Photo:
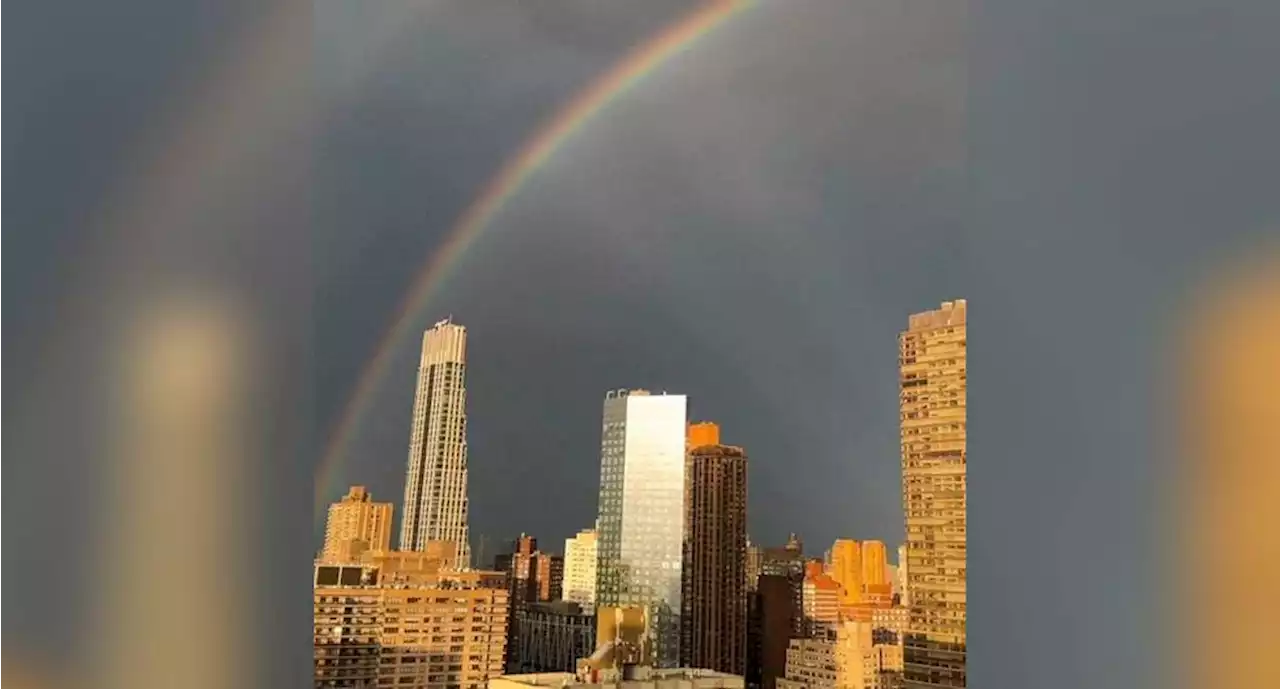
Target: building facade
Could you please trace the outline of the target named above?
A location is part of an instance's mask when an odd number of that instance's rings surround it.
[[[785,574],[762,574],[758,580],[756,589],[749,598],[747,685],[752,688],[775,689],[777,680],[784,676],[789,640],[793,637],[795,620],[804,618],[794,596],[794,589],[791,577]]]
[[[494,569],[505,574],[509,595],[512,622],[508,628],[507,657],[506,667],[508,672],[518,672],[527,666],[526,659],[520,655],[526,647],[522,636],[524,626],[522,622],[527,611],[533,604],[555,600],[560,597],[563,572],[563,560],[558,556],[552,556],[538,550],[537,539],[526,534],[522,534],[513,542],[511,552],[499,554],[495,559]]]
[[[717,444],[691,445],[686,463],[683,576],[680,666],[709,669],[740,676],[745,674],[747,614],[746,583],[747,456],[742,448]],[[707,435],[718,440],[718,431]]]
[[[763,550],[759,545],[752,543],[748,536],[746,550],[746,587],[749,592],[756,590],[759,578],[761,574],[763,560]]]
[[[320,560],[327,562],[352,562],[366,551],[389,550],[392,524],[393,504],[373,502],[370,493],[362,486],[352,486],[341,500],[328,506],[324,545]]]
[[[895,582],[899,599],[899,603],[904,606],[910,606],[910,599],[908,587],[908,579],[907,552],[906,544],[904,543],[899,545],[898,552],[898,558],[895,573]]]
[[[910,603],[909,626],[904,645],[905,678],[908,687],[963,687],[966,682],[966,413],[967,369],[966,301],[943,302],[939,309],[912,315],[899,340],[901,444],[901,457],[906,535],[906,565]]]
[[[803,596],[803,586],[806,570],[806,560],[803,553],[803,541],[792,532],[783,548],[764,548],[761,557],[761,576],[782,576],[788,583],[791,592],[793,617],[791,621],[791,636],[798,637],[804,635]]]
[[[901,649],[895,644],[877,644],[870,622],[845,620],[827,629],[821,636],[791,640],[787,653],[785,677],[778,681],[778,689],[895,689],[901,685]]]
[[[841,607],[841,588],[834,578],[822,571],[820,563],[814,563],[819,565],[807,572],[803,587],[803,600],[804,632],[806,637],[823,636],[826,629],[839,622]]]
[[[525,607],[516,623],[519,627],[518,640],[520,647],[515,655],[519,658],[517,667],[509,672],[525,673],[544,672],[575,672],[578,659],[590,656],[595,649],[596,623],[593,609],[569,601],[536,602]]]
[[[385,557],[381,564],[347,565],[317,565],[313,582],[314,630],[314,685],[317,689],[333,687],[404,687],[408,689],[483,689],[491,678],[501,675],[508,618],[507,593],[499,573],[434,571],[409,562],[409,570],[398,569],[402,565]]]
[[[842,605],[853,605],[861,602],[863,589],[863,570],[861,548],[860,544],[855,540],[847,539],[837,539],[831,549],[831,568],[833,577],[841,586]]]
[[[620,390],[607,393],[603,406],[598,540],[597,604],[612,607],[644,606],[648,609],[655,667],[676,667],[679,655],[686,432],[686,397],[682,395],[653,395],[643,390]]]
[[[424,332],[413,408],[400,539],[400,550],[420,550],[426,542],[434,540],[452,541],[458,544],[460,561],[465,567],[470,565],[467,482],[468,478],[466,395],[466,329],[447,318]]]
[[[595,529],[581,530],[577,535],[566,540],[564,558],[564,574],[563,587],[565,600],[572,601],[588,607],[596,605],[597,547],[597,533]]]

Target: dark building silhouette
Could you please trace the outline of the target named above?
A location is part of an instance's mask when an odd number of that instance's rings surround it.
[[[787,649],[797,620],[801,618],[801,611],[795,602],[793,582],[789,576],[774,574],[762,574],[757,581],[756,591],[751,594],[748,601],[748,660],[745,680],[746,686],[764,689],[775,689],[777,680],[785,675]]]

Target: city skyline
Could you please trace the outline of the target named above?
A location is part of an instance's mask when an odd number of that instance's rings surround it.
[[[423,331],[423,347],[419,356],[419,372],[417,378],[419,387],[432,379],[430,375],[423,377],[424,367],[429,358],[438,358],[438,354],[428,355],[428,338],[434,333],[438,334],[443,329],[460,334],[460,344],[449,346],[461,353],[457,356],[447,355],[460,360],[461,366],[455,373],[451,373],[455,382],[463,382],[467,374],[466,350],[469,345],[467,326],[455,320],[453,316],[449,316]],[[462,527],[469,536],[464,546],[464,557],[470,557],[470,549],[477,547],[477,539],[485,538],[489,544],[506,542],[527,531],[534,532],[531,528],[517,525],[510,534],[504,531],[477,534],[469,527],[469,511],[466,506],[470,502],[469,487],[467,476],[468,472],[464,468],[462,478],[464,502],[462,513]],[[402,507],[394,510],[394,532],[400,535],[400,548],[404,548],[406,535],[405,516],[411,513],[408,508],[410,492],[409,473],[402,470],[400,485],[380,490],[378,494],[397,493],[406,495]],[[815,541],[824,540],[821,535],[821,531],[805,532],[797,528],[784,524],[779,526],[780,531],[785,532],[778,537],[770,538],[767,530],[761,530],[767,534],[756,541],[765,546],[779,546],[784,543],[786,534],[797,533],[806,538],[811,538]],[[857,534],[859,540],[879,540],[896,544],[902,542],[902,537],[898,535],[888,535],[870,529],[853,527],[844,529],[838,532],[838,537],[846,537],[850,534]],[[419,395],[415,393],[414,404],[409,415],[409,422],[411,434],[410,463],[408,469],[412,469],[412,458],[415,452],[414,439],[422,436],[418,443],[425,441],[425,433],[419,433],[418,429],[420,425],[422,431],[426,431],[426,418],[418,419],[415,415],[419,413],[418,406]],[[593,501],[591,519],[563,534],[544,529],[537,532],[542,537],[547,538],[547,545],[558,542],[562,538],[570,538],[580,530],[588,528],[598,518]],[[718,425],[695,421],[698,415],[689,410],[710,405],[698,405],[693,395],[686,395],[689,404],[688,421],[691,428],[690,433],[695,433],[698,426],[715,427],[717,434],[719,430]],[[577,434],[592,437],[591,424],[575,423]],[[901,532],[901,504],[891,506],[892,517]],[[461,386],[461,395],[453,401],[455,405],[465,405],[466,395],[466,387],[464,382]],[[467,464],[467,444],[470,439],[464,439],[459,449],[465,467]],[[887,488],[894,490],[899,486],[901,479],[900,475],[895,475]],[[464,430],[467,423],[467,415],[464,409],[459,420]],[[734,407],[730,406],[719,416],[732,416]],[[565,554],[553,546],[549,552]],[[472,563],[477,567],[486,567],[489,563]],[[893,534],[894,528],[885,529],[889,534]],[[897,462],[895,458],[889,457],[890,462]],[[753,513],[749,507],[748,514]],[[565,496],[571,499],[576,496]]]

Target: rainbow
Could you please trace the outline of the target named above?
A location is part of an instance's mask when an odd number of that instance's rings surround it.
[[[711,0],[641,44],[580,92],[528,138],[517,154],[509,158],[456,222],[443,243],[419,273],[395,313],[392,325],[381,339],[364,369],[329,439],[315,477],[315,503],[317,516],[322,513],[323,505],[353,435],[370,407],[375,392],[386,375],[396,345],[415,333],[417,319],[460,258],[524,184],[542,166],[584,125],[659,67],[749,5],[749,0]]]

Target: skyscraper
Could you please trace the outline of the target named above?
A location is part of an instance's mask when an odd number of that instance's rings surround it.
[[[939,309],[910,316],[907,330],[900,335],[900,391],[901,453],[910,611],[904,646],[905,679],[908,687],[950,687],[966,685],[966,391],[967,387],[966,326],[966,301],[943,302]]]
[[[857,541],[849,539],[839,539],[834,542],[831,550],[832,556],[832,566],[833,578],[841,585],[841,602],[845,605],[853,605],[862,601],[863,584],[861,547]]]
[[[587,607],[593,607],[596,601],[597,551],[597,532],[593,529],[581,530],[577,535],[566,540],[564,560],[564,598]]]
[[[744,676],[746,664],[746,546],[747,458],[742,448],[718,444],[696,445],[691,444],[686,464],[682,609],[681,666],[709,669]],[[705,439],[718,440],[718,433]]]
[[[607,393],[603,406],[601,468],[599,499],[597,605],[613,607],[643,606],[649,609],[651,647],[656,667],[675,667],[679,658],[682,547],[683,529],[687,401],[685,395],[652,395],[643,390],[620,390]]]
[[[869,540],[863,542],[861,547],[862,563],[862,580],[867,592],[872,591],[869,587],[887,584],[887,557],[885,544],[881,541]]]
[[[373,503],[370,493],[362,486],[352,486],[341,500],[330,505],[327,516],[324,544],[321,559],[326,562],[353,562],[363,551],[374,550],[389,551],[393,508],[391,503]]]
[[[468,472],[465,407],[466,329],[446,318],[424,333],[414,402],[400,539],[400,550],[422,550],[431,539],[458,542],[459,565],[466,568],[470,562],[467,480]]]

